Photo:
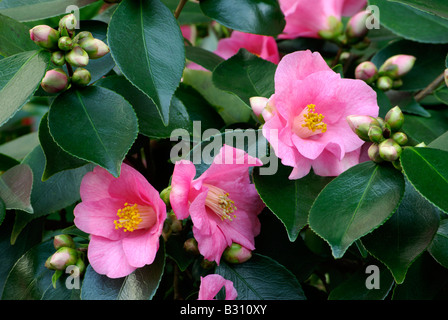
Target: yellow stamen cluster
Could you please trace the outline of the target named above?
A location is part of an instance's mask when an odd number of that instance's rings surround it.
[[[207,206],[220,217],[222,221],[226,220],[233,221],[233,218],[236,218],[236,215],[234,213],[237,209],[234,201],[229,198],[229,193],[224,192],[223,190],[215,186],[207,185],[209,189],[206,199],[206,206]]]
[[[124,232],[130,231],[131,232],[135,230],[143,220],[141,219],[137,204],[132,205],[132,206],[127,203],[125,203],[123,208],[117,211],[117,215],[119,219],[114,221],[115,229],[123,228]]]
[[[314,132],[319,129],[323,134],[327,130],[327,126],[324,122],[323,124],[324,115],[315,113],[315,105],[313,104],[309,104],[311,105],[307,105],[308,111],[304,116],[304,121],[306,122],[302,124],[302,127],[305,127]]]

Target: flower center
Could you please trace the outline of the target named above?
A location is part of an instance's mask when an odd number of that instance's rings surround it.
[[[295,134],[302,138],[307,138],[314,135],[318,134],[325,133],[327,129],[327,124],[323,123],[324,115],[315,113],[315,104],[310,104],[294,119],[293,126],[293,130]]]
[[[141,206],[137,204],[132,205],[125,203],[123,208],[122,208],[117,211],[117,215],[119,219],[115,220],[114,219],[115,229],[123,229],[124,232],[131,232],[135,230],[149,228],[153,226],[156,222],[156,215],[153,208],[148,206]]]
[[[237,209],[234,203],[234,201],[229,198],[229,193],[227,193],[223,190],[215,186],[204,184],[204,186],[208,188],[208,191],[206,199],[205,204],[208,207],[216,214],[220,217],[222,221],[226,220],[233,221],[233,218],[237,218],[235,214],[233,214]]]

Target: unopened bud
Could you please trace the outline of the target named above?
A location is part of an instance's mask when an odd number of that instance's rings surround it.
[[[82,31],[80,32],[75,36],[74,41],[77,43],[83,39],[88,38],[94,38],[91,32],[87,31]]]
[[[321,30],[317,33],[322,39],[329,40],[334,40],[338,38],[343,32],[343,23],[337,18],[333,16],[329,16],[327,20],[328,25],[328,29]]]
[[[75,248],[75,243],[71,236],[64,234],[60,234],[62,235],[56,235],[53,242],[54,244],[54,248],[57,249],[64,247]]]
[[[75,249],[66,247],[59,248],[52,256],[49,263],[51,267],[57,270],[64,270],[67,266],[76,264],[76,263],[78,259],[78,253]]]
[[[89,61],[89,56],[86,51],[83,50],[80,46],[76,45],[72,50],[65,55],[65,58],[67,62],[73,66],[79,67],[83,67],[87,65]]]
[[[400,78],[409,72],[413,68],[416,58],[411,55],[407,55],[402,54],[396,55],[391,57],[385,61],[379,70],[380,75],[385,75],[394,79]]]
[[[252,252],[246,248],[236,243],[232,243],[232,245],[226,249],[223,253],[223,257],[227,262],[236,264],[239,263],[243,263],[250,259],[252,256]]]
[[[59,34],[56,30],[46,25],[40,25],[33,27],[30,31],[30,36],[31,40],[41,47],[47,49],[57,49],[58,44]]]
[[[87,69],[83,68],[77,68],[74,72],[72,76],[72,83],[79,86],[86,86],[90,83],[91,79],[91,75],[89,71]]]
[[[366,141],[370,141],[368,134],[371,125],[379,126],[380,125],[376,118],[370,116],[360,115],[349,115],[346,119],[349,125],[353,132],[357,134],[362,140]]]
[[[66,89],[68,85],[69,81],[69,79],[67,75],[64,71],[64,70],[60,68],[58,68],[47,71],[43,79],[42,78],[41,86],[43,90],[49,93],[57,93],[62,91]]]
[[[51,59],[52,63],[58,66],[61,66],[65,64],[65,54],[61,51],[56,51],[52,53]]]
[[[382,76],[380,77],[379,77],[376,83],[377,87],[381,90],[383,91],[387,91],[393,88],[393,81],[390,77],[386,76]]]
[[[168,187],[161,191],[160,195],[161,199],[165,202],[166,205],[170,205],[170,195],[172,188],[173,187],[169,186]]]
[[[73,47],[73,42],[71,38],[67,36],[63,36],[59,38],[58,42],[58,46],[60,50],[64,51],[68,51],[72,49]]]
[[[445,83],[448,88],[448,67],[446,70],[445,68],[444,75]]]
[[[371,12],[367,10],[365,10],[356,14],[352,17],[350,19],[348,23],[347,24],[346,31],[346,35],[350,43],[351,42],[356,42],[365,37],[368,32],[366,25],[367,18],[370,16]]]
[[[400,130],[404,122],[404,116],[401,110],[398,106],[395,106],[395,107],[389,110],[385,117],[385,121],[389,124],[392,131],[396,131]]]
[[[369,127],[368,134],[370,141],[377,143],[379,143],[383,141],[384,139],[383,135],[383,131],[381,127],[376,125],[372,125]]]
[[[381,158],[387,161],[393,161],[397,160],[400,156],[402,152],[402,150],[401,146],[392,139],[388,139],[379,144],[379,153]]]
[[[72,36],[77,24],[77,20],[75,15],[73,14],[68,14],[61,18],[59,22],[59,29],[61,33],[61,36]]]
[[[358,65],[355,70],[355,78],[357,79],[362,80],[369,84],[376,80],[378,75],[378,71],[376,65],[369,61],[365,61]]]
[[[102,41],[98,39],[89,37],[86,37],[82,39],[77,43],[81,46],[81,48],[85,50],[89,56],[90,59],[97,59],[102,57],[109,53],[110,51],[109,47]]]
[[[392,136],[391,138],[395,141],[400,145],[402,146],[407,144],[408,140],[408,138],[406,134],[402,132],[395,132]]]
[[[86,266],[84,260],[82,258],[78,258],[77,262],[76,262],[75,266],[78,267],[79,273],[80,276],[86,269]]]
[[[379,153],[379,149],[378,144],[373,143],[369,148],[368,151],[368,155],[371,160],[377,163],[379,163],[383,162],[383,160],[380,155]]]
[[[196,239],[192,238],[188,238],[184,243],[184,249],[186,252],[195,256],[199,255],[198,243],[197,243]]]
[[[395,79],[397,80],[393,80],[393,83],[392,88],[396,89],[397,88],[401,87],[403,84],[403,80],[401,79]]]

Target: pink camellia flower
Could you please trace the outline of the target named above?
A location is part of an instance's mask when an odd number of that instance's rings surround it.
[[[225,294],[226,292],[225,300],[235,300],[237,297],[237,292],[234,287],[233,282],[224,278],[220,275],[216,274],[210,274],[204,277],[201,277],[201,281],[198,296],[198,300],[214,300],[216,296],[223,287],[225,288]]]
[[[352,131],[345,118],[350,115],[364,115],[377,117],[379,111],[375,91],[364,82],[360,80],[350,79],[342,79],[339,74],[331,70],[319,53],[307,50],[289,54],[284,57],[278,66],[275,76],[275,94],[269,99],[265,99],[267,107],[270,111],[262,130],[265,136],[284,165],[294,167],[289,179],[297,179],[307,175],[312,166],[315,173],[322,176],[336,176],[352,166],[359,163],[360,149],[364,142]]]
[[[342,16],[351,16],[362,10],[366,6],[367,0],[316,0],[311,3],[309,0],[279,0],[280,6],[285,16],[286,21],[286,25],[284,29],[283,34],[279,35],[278,39],[293,39],[299,37],[303,37],[320,38],[319,32],[324,31],[334,31],[336,21],[340,22]]]
[[[120,177],[115,178],[106,170],[97,166],[93,171],[86,174],[81,182],[80,193],[82,202],[75,207],[74,213],[75,217],[74,222],[78,228],[91,235],[88,251],[88,259],[93,268],[97,273],[106,275],[111,278],[117,278],[125,276],[131,273],[136,269],[153,262],[159,247],[159,240],[166,217],[166,207],[159,194],[139,172],[126,164],[122,164]]]
[[[245,247],[249,250],[254,250],[254,237],[260,233],[260,224],[258,217],[264,206],[254,186],[250,181],[248,170],[250,166],[261,166],[262,162],[258,159],[250,156],[242,150],[224,145],[209,168],[199,177],[195,180],[196,170],[194,164],[186,160],[178,161],[175,166],[172,178],[170,200],[172,208],[178,219],[184,219],[190,216],[193,223],[193,234],[198,243],[198,249],[205,259],[219,263],[222,254],[227,247],[231,246],[233,242]]]

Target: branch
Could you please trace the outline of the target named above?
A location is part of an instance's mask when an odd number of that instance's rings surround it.
[[[183,8],[187,2],[189,0],[180,0],[180,1],[174,13],[174,16],[177,20]]]
[[[417,102],[420,101],[428,95],[432,93],[444,80],[444,73],[443,73],[440,75],[424,89],[417,93],[414,97],[414,98]]]

